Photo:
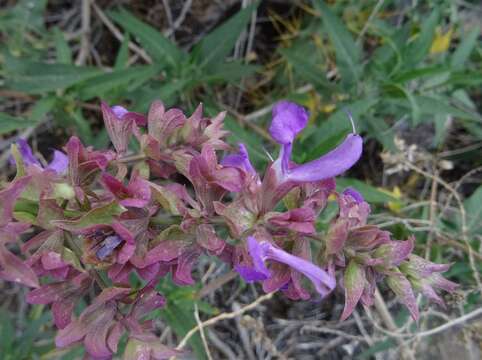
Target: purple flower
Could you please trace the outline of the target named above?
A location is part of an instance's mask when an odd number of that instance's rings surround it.
[[[358,191],[351,187],[347,187],[343,192],[343,195],[347,196],[351,196],[355,201],[358,205],[359,204],[365,201],[363,197]]]
[[[273,119],[269,131],[273,138],[282,146],[278,158],[269,169],[264,182],[266,195],[265,200],[265,207],[273,207],[294,185],[309,182],[314,182],[334,177],[344,172],[354,165],[361,156],[363,143],[362,138],[354,133],[349,134],[341,144],[328,153],[315,160],[299,165],[291,162],[291,155],[293,142],[298,133],[306,126],[309,114],[302,106],[286,101],[280,101],[273,109]]]
[[[313,284],[318,293],[323,297],[329,294],[335,287],[335,278],[311,262],[296,256],[290,254],[266,241],[258,242],[253,236],[247,238],[248,251],[251,256],[252,262],[252,266],[241,265],[237,265],[236,269],[245,280],[249,282],[268,279],[272,275],[265,263],[266,260],[271,260],[284,264],[306,276]]]
[[[117,235],[113,235],[105,238],[96,253],[97,258],[102,261],[112,254],[112,253],[124,240],[120,237]]]
[[[251,176],[256,176],[257,174],[249,159],[249,156],[245,144],[239,144],[239,153],[235,154],[228,155],[221,160],[221,165],[230,167],[234,167],[239,168],[243,170],[247,173],[253,175]]]
[[[20,154],[25,165],[29,166],[32,165],[36,166],[40,168],[44,168],[40,162],[33,154],[31,148],[26,140],[20,138],[17,142],[18,150]],[[53,157],[52,161],[45,167],[46,170],[53,170],[55,173],[60,174],[64,173],[67,170],[69,161],[68,156],[62,152],[54,149]]]

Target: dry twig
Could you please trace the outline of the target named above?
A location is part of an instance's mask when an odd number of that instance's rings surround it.
[[[188,332],[176,348],[178,351],[185,347],[190,338],[198,331],[203,328],[213,325],[220,321],[228,319],[232,319],[250,310],[255,308],[263,302],[272,298],[275,293],[268,293],[258,298],[253,302],[243,307],[236,311],[228,313],[223,313],[208,320],[203,322],[192,329]]]

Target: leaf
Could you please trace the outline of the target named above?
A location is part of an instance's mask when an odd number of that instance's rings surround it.
[[[167,298],[166,306],[159,312],[160,316],[169,324],[176,334],[181,339],[193,328],[197,325],[194,315],[194,309],[196,288],[192,286],[181,287],[175,286],[171,279],[164,279],[161,283],[161,289],[162,293],[166,294]],[[188,342],[194,351],[196,359],[207,359],[199,332],[192,336]]]
[[[366,183],[356,179],[343,177],[345,178],[336,178],[337,191],[341,191],[348,187],[352,187],[361,193],[365,200],[369,203],[377,203],[382,204],[399,201],[400,200],[392,196],[386,192],[380,190]]]
[[[140,43],[153,58],[156,62],[162,64],[162,65],[167,64],[173,68],[177,68],[184,55],[182,51],[174,44],[154,28],[138,19],[126,10],[122,9],[118,11],[109,13],[110,17],[127,31],[137,38]]]
[[[52,95],[42,98],[36,102],[31,111],[29,118],[34,121],[42,121],[48,112],[49,113],[54,108],[57,103],[57,97]]]
[[[423,21],[418,37],[412,42],[407,45],[403,53],[405,67],[409,68],[414,66],[421,62],[426,56],[428,54],[433,41],[436,26],[437,26],[439,18],[439,11],[435,8],[427,19]]]
[[[481,121],[481,116],[475,113],[469,112],[452,105],[450,105],[451,101],[449,99],[441,97],[439,99],[432,97],[426,96],[414,95],[415,99],[423,113],[434,114],[450,114],[456,117],[463,119],[478,121]]]
[[[465,87],[472,86],[477,86],[482,84],[482,72],[471,71],[465,72],[455,72],[451,73],[450,77],[444,85],[460,85]]]
[[[295,51],[289,51],[292,49],[280,49],[279,51],[293,67],[302,79],[310,83],[314,86],[323,89],[329,90],[333,90],[334,86],[329,83],[323,70],[319,67],[314,64],[305,56]]]
[[[385,89],[389,89],[391,88],[395,89],[395,91],[400,93],[403,94],[408,101],[410,105],[412,113],[412,120],[414,125],[416,125],[420,123],[421,116],[420,118],[421,112],[420,107],[414,95],[411,90],[410,90],[405,87],[395,83],[391,83],[384,85]]]
[[[261,67],[256,65],[250,64],[245,64],[241,61],[237,60],[217,65],[215,71],[207,74],[203,74],[199,77],[195,77],[193,85],[199,85],[207,83],[211,84],[218,83],[231,83],[239,86],[239,80],[243,78],[251,75]]]
[[[318,0],[314,2],[316,8],[320,11],[323,22],[324,28],[328,34],[332,43],[335,48],[337,61],[337,65],[339,69],[343,80],[352,83],[358,82],[361,74],[361,51],[359,47],[355,42],[344,24],[329,8],[323,1]]]
[[[61,64],[72,64],[72,54],[69,46],[67,41],[66,41],[62,32],[57,26],[53,30],[57,58],[57,62]]]
[[[91,67],[81,67],[65,64],[51,64],[35,62],[27,60],[13,58],[7,55],[5,58],[5,70],[6,76],[5,87],[30,94],[44,94],[45,92],[62,90],[81,82],[100,73],[98,69]]]
[[[160,72],[162,68],[160,65],[145,65],[143,66],[135,66],[125,69],[114,70],[113,72],[93,77],[82,83],[79,87],[79,93],[82,100],[88,100],[97,97],[103,98],[107,96],[116,89],[127,90],[125,89],[134,90],[133,83],[135,83],[136,87],[141,86]]]
[[[26,128],[32,126],[36,126],[37,122],[23,118],[18,116],[14,117],[5,113],[0,112],[0,134],[2,134],[17,130]]]
[[[120,215],[125,209],[121,206],[116,203],[117,202],[113,202],[106,205],[91,210],[79,218],[74,220],[55,220],[51,221],[52,224],[60,228],[71,231],[79,231],[87,229],[97,225],[110,225],[114,219],[114,216]]]
[[[467,217],[467,223],[466,223],[468,231],[472,234],[479,234],[482,230],[482,186],[479,186],[473,194],[469,198],[464,201],[464,206],[466,211]]]
[[[451,60],[451,66],[456,70],[462,70],[465,63],[474,49],[477,43],[480,32],[480,26],[475,26],[464,38],[453,54]]]
[[[128,67],[129,53],[129,46],[130,38],[129,34],[126,34],[119,50],[117,54],[114,66],[114,69],[117,70]]]
[[[256,2],[240,11],[221,25],[217,27],[200,41],[193,49],[194,58],[198,59],[199,68],[207,68],[212,71],[217,71],[213,66],[217,65],[223,61],[233,48],[242,31],[243,31],[251,18],[251,13],[258,7],[258,2]]]
[[[449,67],[441,65],[435,65],[437,66],[423,67],[424,68],[411,69],[399,74],[392,78],[393,81],[397,83],[403,83],[420,78],[429,77],[449,72]]]

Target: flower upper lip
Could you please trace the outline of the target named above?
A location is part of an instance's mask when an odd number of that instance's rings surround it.
[[[363,141],[359,135],[354,133],[349,134],[341,144],[331,151],[317,159],[301,165],[295,164],[291,162],[291,155],[293,142],[298,133],[307,125],[309,114],[304,108],[296,104],[285,101],[280,101],[273,109],[273,120],[269,130],[272,137],[282,146],[278,158],[273,165],[281,181],[291,181],[298,183],[318,181],[333,177],[342,173],[354,165],[359,159],[362,153]]]

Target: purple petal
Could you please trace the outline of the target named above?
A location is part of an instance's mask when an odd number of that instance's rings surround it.
[[[18,148],[19,151],[26,166],[27,165],[36,165],[40,167],[42,167],[42,166],[37,158],[33,155],[32,150],[28,143],[25,139],[20,138],[17,142]]]
[[[60,174],[64,173],[68,169],[69,159],[67,155],[60,151],[56,150],[54,150],[54,155],[53,159],[48,165],[46,168],[54,171],[58,174]]]
[[[297,134],[307,125],[309,114],[303,107],[291,102],[285,101],[279,101],[274,107],[272,112],[273,118],[269,131],[272,137],[280,144],[287,144],[292,143]]]
[[[248,251],[252,258],[254,269],[262,274],[269,276],[271,275],[268,269],[265,264],[265,259],[266,261],[267,257],[266,253],[270,245],[268,242],[259,243],[254,237],[251,236],[247,238]]]
[[[96,255],[99,260],[104,260],[109,256],[111,255],[113,251],[117,248],[120,243],[123,242],[123,239],[116,235],[112,236],[110,236],[106,237],[102,243],[100,248],[96,251]]]
[[[126,114],[129,112],[127,109],[119,105],[116,105],[111,107],[112,112],[114,113],[116,117],[120,119]]]
[[[344,195],[348,195],[352,197],[356,202],[358,204],[359,204],[365,201],[363,197],[358,191],[351,187],[347,187],[343,192]]]
[[[344,172],[353,166],[359,159],[362,153],[363,141],[359,135],[355,134],[349,134],[341,145],[318,159],[305,164],[294,167],[288,170],[284,176],[286,181],[301,182],[311,182],[318,181],[334,177]]]
[[[228,155],[221,160],[221,165],[225,166],[236,167],[242,169],[248,173],[256,176],[256,171],[250,162],[248,153],[245,144],[239,144],[239,153],[235,154]]]
[[[271,274],[270,274],[268,270],[268,274],[260,272],[254,269],[253,267],[244,265],[235,265],[235,269],[245,281],[249,283],[258,281],[262,281],[268,279]]]
[[[267,242],[261,244],[267,247],[266,254],[267,258],[283,263],[306,276],[313,284],[322,297],[324,297],[330,293],[335,287],[335,278],[311,262],[290,254],[281,249],[275,247]]]

